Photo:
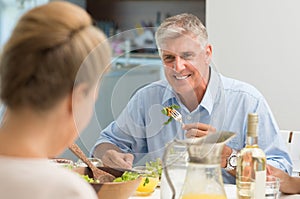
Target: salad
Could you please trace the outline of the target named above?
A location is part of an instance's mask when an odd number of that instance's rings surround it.
[[[122,175],[122,176],[117,178],[112,182],[122,182],[127,181],[134,180],[141,176],[145,178],[142,179],[144,179],[143,186],[145,186],[150,182],[149,177],[153,177],[152,174],[153,173],[157,171],[159,179],[161,178],[162,170],[162,162],[160,158],[156,158],[158,159],[156,161],[152,161],[146,162],[145,166],[147,171],[149,171],[146,176],[143,176],[143,174],[137,172],[131,171],[125,171]],[[156,175],[157,177],[157,174]]]
[[[127,171],[125,171],[122,175],[121,177],[115,178],[116,179],[112,182],[120,182],[129,181],[137,179],[137,178],[141,175],[135,172]]]
[[[94,178],[91,178],[87,175],[80,175],[83,179],[89,183],[100,183],[99,180],[95,180]]]
[[[156,161],[152,161],[146,162],[146,168],[151,171],[152,170],[154,169],[157,170],[159,177],[160,178],[161,178],[162,172],[162,160],[159,158],[157,158]]]
[[[172,121],[173,119],[173,117],[171,115],[171,111],[174,109],[178,109],[181,107],[175,104],[172,105],[167,107],[165,107],[160,111],[165,115],[169,117],[169,118],[165,123],[164,121],[164,125],[166,125]]]

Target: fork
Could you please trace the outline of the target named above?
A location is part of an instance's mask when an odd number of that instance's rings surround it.
[[[170,112],[170,115],[177,121],[181,123],[181,125],[185,125],[184,124],[182,120],[182,116],[181,113],[174,109],[173,108]]]

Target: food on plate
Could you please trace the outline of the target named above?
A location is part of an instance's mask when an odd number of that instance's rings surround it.
[[[133,168],[133,170],[138,172],[142,178],[142,180],[136,190],[136,195],[142,195],[144,196],[149,195],[152,193],[153,193],[159,182],[159,176],[157,170],[153,167],[149,167],[149,164],[147,168],[147,166],[138,166]]]
[[[165,107],[160,111],[165,115],[169,117],[169,118],[165,123],[164,121],[164,125],[166,125],[172,121],[173,117],[171,115],[171,111],[174,109],[178,109],[181,107],[175,104],[170,105],[172,106]]]
[[[134,180],[140,177],[142,178],[142,179],[138,186],[136,190],[136,195],[140,195],[144,196],[149,195],[154,192],[155,188],[158,186],[160,178],[162,171],[162,162],[159,158],[155,161],[150,161],[145,164],[145,166],[137,166],[132,169],[132,171],[125,171],[122,176],[119,177],[114,180],[114,182],[121,182]]]
[[[142,174],[137,172],[125,171],[122,175],[122,176],[117,178],[112,182],[123,182],[127,181],[134,180],[141,176],[145,176]],[[141,183],[143,186],[147,186],[145,185],[149,183],[148,175],[145,179],[144,177]]]
[[[147,177],[142,177],[142,180],[137,189],[136,192],[137,195],[148,195],[152,193],[153,193],[159,182],[159,178],[158,176],[154,177],[156,176],[151,177],[147,176],[149,177],[145,176]]]
[[[159,158],[157,158],[156,161],[152,161],[146,162],[146,167],[148,170],[155,169],[156,169],[159,176],[159,180],[161,178],[162,172],[162,160]]]

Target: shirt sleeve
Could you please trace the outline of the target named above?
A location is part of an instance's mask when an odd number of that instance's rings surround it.
[[[246,145],[247,133],[247,117],[248,113],[257,113],[259,117],[258,136],[258,146],[265,152],[267,163],[288,173],[291,174],[292,170],[292,162],[286,146],[281,136],[279,127],[265,98],[257,89],[250,85],[235,81],[230,85],[232,85],[226,92],[227,109],[226,115],[225,130],[229,130],[236,133],[236,137],[229,141],[227,145],[239,151]],[[235,178],[223,170],[224,183],[228,183],[235,184]]]
[[[114,121],[103,130],[100,134],[94,146],[91,150],[91,157],[97,145],[104,143],[110,143],[115,145],[120,148],[123,152],[130,153],[138,152],[147,153],[147,148],[145,142],[145,112],[144,114],[145,109],[143,103],[142,105],[142,100],[139,95],[132,96],[132,98],[124,109],[119,116],[116,121]]]
[[[288,173],[291,174],[292,170],[292,162],[286,145],[282,137],[281,138],[280,130],[266,101],[262,99],[258,107],[259,119],[259,131],[258,140],[259,146],[264,150],[267,159],[267,163]]]

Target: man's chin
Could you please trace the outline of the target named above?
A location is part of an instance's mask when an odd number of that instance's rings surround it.
[[[193,88],[189,85],[182,85],[180,86],[176,85],[178,86],[173,86],[174,91],[178,94],[181,95],[185,95],[190,94],[194,92]]]

